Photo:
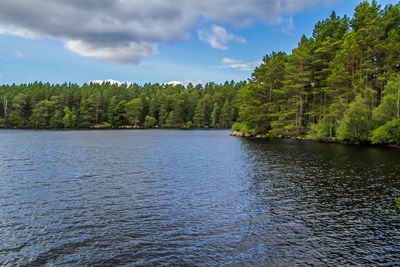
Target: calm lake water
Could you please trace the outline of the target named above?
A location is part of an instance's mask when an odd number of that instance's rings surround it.
[[[400,264],[400,209],[396,207],[395,197],[400,195],[400,149],[351,146],[292,140],[262,140],[228,137],[229,131],[138,130],[100,131],[48,131],[0,130],[0,265],[66,265],[70,266],[101,265],[275,265],[351,265]]]

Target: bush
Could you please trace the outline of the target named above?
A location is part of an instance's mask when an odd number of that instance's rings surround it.
[[[151,116],[147,115],[145,118],[145,120],[143,126],[146,128],[151,128],[155,126],[157,122],[157,119]]]
[[[329,138],[327,137],[332,138],[335,136],[338,125],[338,121],[343,115],[340,110],[342,109],[341,103],[333,103],[329,108],[320,121],[312,126],[312,135],[320,139]]]
[[[242,128],[242,127],[241,123],[237,122],[236,122],[232,125],[231,130],[233,132],[235,131],[240,132]]]
[[[110,128],[111,126],[111,124],[107,122],[102,122],[104,128]]]
[[[395,119],[391,121],[390,121],[383,125],[373,131],[371,140],[373,144],[391,144],[400,143],[400,119]]]

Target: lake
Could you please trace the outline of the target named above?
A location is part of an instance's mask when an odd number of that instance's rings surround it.
[[[248,139],[229,136],[229,131],[198,130],[118,130],[63,131],[0,130],[0,265],[10,266],[55,265],[81,266],[150,265],[249,265],[285,266],[296,265],[400,265],[400,210],[396,205],[395,197],[400,195],[400,150],[393,148],[338,145],[291,139],[273,140]]]

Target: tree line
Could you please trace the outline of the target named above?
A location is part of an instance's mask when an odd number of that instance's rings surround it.
[[[337,16],[333,11],[330,17],[315,24],[311,38],[303,35],[297,46],[289,56],[283,52],[275,52],[264,57],[262,64],[255,69],[249,82],[243,86],[238,95],[239,119],[232,129],[253,134],[278,135],[310,135],[322,139],[335,139],[356,142],[389,143],[400,143],[400,4],[386,6],[382,8],[376,1],[363,1],[356,7],[353,18]]]
[[[255,135],[276,136],[280,135],[299,136],[309,136],[321,139],[344,140],[353,142],[400,143],[400,4],[382,7],[375,1],[365,1],[357,5],[353,18],[337,16],[333,11],[330,17],[317,23],[310,38],[304,35],[290,55],[283,52],[274,52],[264,57],[261,65],[255,68],[250,79],[242,82],[208,83],[204,85],[136,84],[127,85],[89,83],[81,86],[74,84],[53,85],[39,82],[28,84],[0,86],[0,127],[60,128],[111,127],[205,127],[226,128]]]
[[[0,85],[0,127],[31,128],[77,128],[100,127],[178,127],[182,128],[201,127],[230,128],[238,115],[238,108],[233,105],[238,91],[246,82],[231,82],[222,84],[208,83],[204,85],[200,85],[147,84],[143,85],[133,84],[129,85],[125,84],[120,85],[108,83],[91,83],[80,86],[76,84],[65,83],[61,85],[37,82],[29,84],[11,85]]]

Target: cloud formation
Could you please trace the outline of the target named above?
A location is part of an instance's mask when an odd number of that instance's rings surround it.
[[[333,0],[221,0],[217,1],[205,0],[97,0],[1,0],[0,17],[0,34],[11,34],[29,38],[46,37],[55,38],[64,42],[66,48],[83,56],[91,57],[102,61],[116,63],[136,63],[156,53],[158,43],[170,43],[181,40],[188,40],[191,30],[200,28],[200,24],[211,25],[211,31],[199,33],[199,37],[207,42],[215,48],[226,49],[228,41],[235,41],[244,42],[244,39],[226,31],[224,27],[216,26],[222,24],[234,27],[244,27],[257,22],[278,25],[290,22],[291,15],[305,8]]]
[[[226,68],[237,69],[245,71],[249,71],[254,69],[255,67],[259,66],[262,62],[263,61],[259,61],[245,62],[241,60],[234,59],[228,58],[224,58],[219,62],[219,66],[216,68]]]

